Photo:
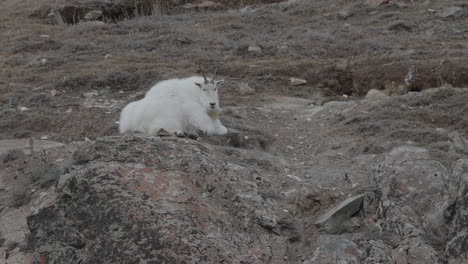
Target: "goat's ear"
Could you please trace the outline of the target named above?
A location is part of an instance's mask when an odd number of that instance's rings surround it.
[[[222,80],[216,80],[214,83],[217,85],[224,83],[224,79],[220,79]]]
[[[202,84],[198,83],[194,83],[195,85],[201,88],[202,88]]]

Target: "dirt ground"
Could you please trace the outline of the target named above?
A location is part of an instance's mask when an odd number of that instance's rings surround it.
[[[281,216],[286,211],[292,214],[282,217],[295,225],[294,231],[278,239],[288,245],[287,249],[278,249],[273,263],[302,263],[311,257],[311,249],[320,247],[317,227],[311,221],[336,202],[375,187],[370,185],[369,176],[375,174],[373,165],[394,147],[404,144],[426,148],[431,158],[448,167],[467,153],[452,150],[453,132],[468,136],[468,16],[468,6],[462,1],[363,1],[268,1],[214,1],[220,4],[212,8],[180,8],[191,1],[173,1],[164,8],[150,11],[146,15],[105,17],[97,21],[78,21],[89,7],[48,0],[32,1],[0,0],[0,139],[42,138],[67,144],[75,141],[96,140],[105,136],[118,136],[117,123],[121,109],[129,102],[139,99],[152,85],[161,80],[199,74],[199,63],[210,74],[216,73],[226,81],[220,92],[220,102],[223,109],[222,121],[229,129],[243,132],[241,137],[234,133],[228,143],[221,137],[202,137],[198,141],[218,150],[228,157],[226,162],[236,162],[257,168],[281,194],[272,210]],[[63,168],[38,157],[22,157],[16,159],[30,165],[23,173],[32,177],[22,179],[21,185],[34,184],[47,189]],[[32,197],[29,192],[19,190],[9,206],[19,206]],[[384,93],[378,98],[364,98],[371,88]],[[290,78],[301,78],[307,82],[301,85],[291,85]],[[63,22],[50,15],[51,10],[60,10]],[[463,11],[450,14],[448,7],[460,7]],[[440,263],[446,263],[447,256],[439,250]],[[293,232],[301,233],[301,242],[295,241]],[[252,88],[252,92],[245,92],[246,85]]]

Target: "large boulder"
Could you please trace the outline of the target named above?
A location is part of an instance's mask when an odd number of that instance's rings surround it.
[[[446,246],[446,253],[451,264],[457,264],[466,263],[468,260],[468,186],[468,159],[460,159],[454,164],[449,182],[450,192],[449,194],[452,195],[453,203],[446,209],[445,216],[449,230],[448,239]]]
[[[28,240],[28,251],[46,255],[50,263],[133,263],[143,261],[150,263],[203,263],[224,262],[266,263],[270,250],[262,244],[270,229],[276,228],[276,219],[267,194],[273,192],[272,186],[266,179],[258,177],[253,169],[225,161],[223,155],[213,148],[188,139],[148,137],[105,137],[80,150],[80,156],[88,156],[85,160],[74,166],[68,174],[62,176],[57,185],[57,202],[27,219],[31,234]]]

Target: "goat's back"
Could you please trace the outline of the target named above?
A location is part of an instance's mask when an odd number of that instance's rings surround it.
[[[160,82],[155,85],[146,93],[145,98],[149,97],[156,98],[169,98],[173,97],[179,98],[182,100],[195,100],[199,97],[200,93],[200,88],[194,84],[197,83],[203,83],[205,79],[201,76],[194,76],[186,78],[178,78],[166,80]]]

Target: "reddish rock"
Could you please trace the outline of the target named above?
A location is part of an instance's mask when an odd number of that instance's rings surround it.
[[[261,238],[276,227],[276,221],[264,228],[257,220],[275,217],[272,209],[259,193],[251,169],[218,161],[223,159],[222,155],[206,146],[191,140],[170,138],[114,137],[99,140],[81,151],[92,153],[88,162],[74,168],[72,172],[62,177],[57,187],[58,202],[27,218],[31,233],[28,241],[33,251],[46,253],[50,263],[133,263],[137,261],[157,261],[154,263],[215,263],[224,262],[267,263],[271,253]]]

